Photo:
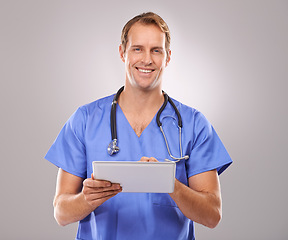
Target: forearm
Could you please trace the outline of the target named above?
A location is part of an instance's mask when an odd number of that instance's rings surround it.
[[[85,199],[84,194],[81,192],[77,194],[63,194],[54,198],[54,216],[56,220],[59,225],[64,226],[71,223],[76,222],[81,220],[91,213],[95,208],[96,207],[91,206]]]
[[[63,226],[75,222],[80,221],[88,215],[98,207],[110,198],[122,191],[122,189],[119,184],[101,180],[96,180],[92,178],[88,178],[84,180],[69,173],[61,170],[58,174],[56,193],[54,200],[54,216],[59,225]]]
[[[174,200],[179,208],[186,217],[196,222],[211,228],[215,228],[221,219],[222,212],[221,207],[221,197],[213,194],[212,193],[196,191],[183,184],[176,179],[174,192],[170,194],[171,198]]]

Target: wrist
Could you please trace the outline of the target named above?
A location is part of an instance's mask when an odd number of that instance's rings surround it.
[[[179,194],[179,188],[181,188],[181,182],[180,182],[175,178],[174,190],[171,194],[170,192],[169,194],[172,199],[175,199]]]

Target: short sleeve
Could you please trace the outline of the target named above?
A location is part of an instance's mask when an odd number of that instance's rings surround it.
[[[204,172],[216,169],[219,175],[232,163],[232,161],[229,155],[219,137],[216,132],[212,126],[204,116],[204,115],[199,112],[197,112],[194,117],[194,122],[193,139],[191,152],[189,160],[187,160],[186,165],[187,169],[188,177]]]
[[[78,176],[82,178],[86,178],[87,174],[86,154],[85,149],[84,139],[85,127],[85,115],[80,107],[78,110],[71,116],[62,129],[46,155],[45,158],[46,159],[58,167],[74,175]]]

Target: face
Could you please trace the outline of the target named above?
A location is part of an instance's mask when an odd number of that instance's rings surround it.
[[[157,87],[161,87],[163,71],[167,65],[170,60],[170,52],[168,57],[165,50],[165,33],[162,32],[158,26],[152,25],[144,25],[140,23],[135,23],[131,28],[128,33],[128,40],[125,53],[124,53],[121,44],[119,50],[121,59],[125,63],[126,77],[126,84],[128,84],[135,88],[145,89],[146,90],[153,89]]]

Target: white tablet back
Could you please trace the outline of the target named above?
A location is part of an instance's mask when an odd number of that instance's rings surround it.
[[[175,162],[139,162],[117,161],[93,161],[93,174],[95,179],[107,180],[113,183],[118,183],[122,186],[123,192],[136,192],[171,193],[174,191],[175,175]]]

